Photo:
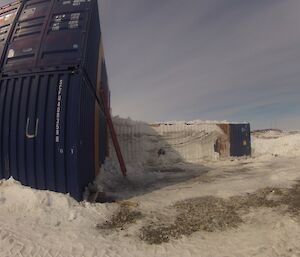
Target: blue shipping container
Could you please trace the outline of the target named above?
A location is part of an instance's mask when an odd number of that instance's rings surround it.
[[[0,63],[2,64],[3,59],[6,52],[7,44],[7,39],[9,39],[11,35],[13,28],[15,24],[15,19],[19,12],[21,8],[21,3],[19,1],[0,7]]]
[[[238,157],[243,156],[250,156],[251,154],[251,145],[250,128],[250,124],[230,124],[230,156]]]
[[[0,179],[12,176],[23,184],[39,189],[46,189],[69,194],[78,200],[82,199],[83,190],[88,183],[92,182],[106,156],[107,136],[105,117],[96,104],[95,95],[102,86],[109,104],[109,93],[104,55],[101,44],[101,36],[97,0],[71,0],[67,1],[59,0],[28,0],[22,2],[22,6],[16,16],[11,29],[11,34],[5,43],[8,51],[3,51],[3,63],[1,67],[0,92]]]
[[[12,176],[23,184],[40,189],[47,189],[64,193],[68,192],[77,199],[81,199],[83,188],[95,178],[94,143],[95,102],[93,96],[90,92],[83,75],[69,72],[50,72],[36,75],[32,74],[2,79],[0,83],[0,118],[1,122],[0,131],[1,138],[0,151],[0,178],[8,178]],[[105,131],[101,131],[100,143],[102,151],[101,161],[104,161],[103,152],[105,148]],[[105,121],[102,114],[100,122],[104,127]]]

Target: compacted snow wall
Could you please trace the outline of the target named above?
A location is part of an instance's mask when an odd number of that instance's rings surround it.
[[[183,162],[195,163],[205,160],[213,160],[218,158],[218,153],[215,153],[214,146],[218,138],[222,138],[226,136],[222,129],[214,123],[190,123],[178,122],[162,124],[148,124],[143,122],[133,121],[129,119],[122,119],[118,117],[114,117],[114,124],[124,157],[127,164],[137,164],[150,165],[161,164],[162,160],[164,162],[176,163]],[[112,145],[110,143],[110,155],[114,160],[115,154]]]

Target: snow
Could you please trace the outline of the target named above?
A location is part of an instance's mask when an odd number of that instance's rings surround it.
[[[243,223],[237,227],[215,232],[197,231],[188,236],[184,235],[178,239],[171,238],[170,242],[151,245],[140,239],[139,234],[142,227],[153,222],[158,224],[162,222],[172,223],[177,214],[172,207],[176,202],[198,197],[211,196],[229,200],[230,197],[250,194],[267,187],[292,188],[300,178],[299,168],[300,162],[300,133],[276,132],[261,132],[252,134],[253,157],[224,160],[205,159],[200,162],[198,156],[205,156],[199,153],[193,158],[189,157],[195,150],[199,133],[191,133],[188,142],[185,134],[176,132],[176,137],[170,132],[168,137],[162,136],[158,130],[150,129],[146,123],[120,119],[115,121],[124,132],[122,146],[127,152],[128,176],[125,180],[122,176],[114,156],[107,160],[90,191],[105,191],[108,196],[117,200],[112,203],[77,202],[67,195],[46,191],[35,190],[23,186],[12,179],[0,182],[0,257],[12,256],[73,257],[115,257],[168,256],[172,257],[207,256],[271,256],[300,256],[300,216],[294,216],[285,211],[285,207],[271,208],[264,207],[252,208],[242,214]],[[100,230],[98,225],[103,224],[124,205],[141,213],[143,217],[132,224],[127,224],[122,229]],[[169,149],[164,156],[157,156],[157,149],[178,142],[182,142],[183,137],[186,143],[184,153],[179,147],[175,150]],[[132,134],[132,127],[137,129],[134,135],[135,143],[126,147],[126,134]],[[172,130],[177,131],[184,124],[177,124]],[[140,153],[135,145],[142,146],[145,150]],[[210,136],[214,137],[216,130],[212,128]],[[87,190],[86,198],[90,197]]]
[[[281,132],[275,131],[267,131],[262,135],[258,135],[253,137],[252,145],[254,150],[253,153],[256,156],[268,155],[291,156],[300,156],[300,138],[298,133]]]
[[[126,163],[130,165],[139,163],[143,166],[159,166],[184,162],[197,163],[201,162],[205,159],[214,160],[218,158],[217,154],[214,150],[214,144],[218,138],[226,137],[225,133],[214,123],[201,123],[197,121],[188,123],[183,122],[158,124],[149,124],[142,122],[129,119],[123,119],[117,116],[114,120],[114,124]],[[112,144],[110,144],[110,156],[116,159],[114,150]],[[157,155],[160,149],[164,149],[165,156],[161,155],[158,159]]]
[[[224,120],[205,120],[195,119],[197,120],[185,121],[179,121],[175,120],[171,121],[155,122],[152,123],[155,124],[170,124],[174,125],[179,124],[195,124],[193,125],[202,124],[247,124],[249,123],[245,121],[241,122],[235,122]]]

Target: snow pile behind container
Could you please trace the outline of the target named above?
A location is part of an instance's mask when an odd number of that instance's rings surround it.
[[[184,162],[191,163],[198,163],[204,160],[214,160],[218,158],[218,154],[214,150],[214,145],[217,139],[226,136],[222,130],[214,123],[198,123],[200,122],[192,123],[174,122],[149,124],[141,121],[134,121],[130,119],[123,119],[119,117],[114,117],[114,123],[117,134],[126,163],[129,165],[158,166]],[[116,159],[113,147],[110,147],[110,156],[114,159]]]
[[[299,133],[285,132],[275,131],[269,130],[271,131],[260,132],[262,133],[256,132],[252,135],[253,141],[253,155],[256,157],[260,157],[264,156],[266,157],[270,155],[281,156],[289,156],[291,157],[300,155],[300,140]]]

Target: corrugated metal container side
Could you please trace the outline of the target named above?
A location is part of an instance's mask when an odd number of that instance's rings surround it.
[[[100,149],[100,163],[103,164],[106,156],[109,156],[109,134],[108,127],[105,120],[105,116],[103,112],[101,112],[100,117],[100,133],[101,139],[100,137],[100,142],[104,142],[105,139],[105,147]],[[101,69],[101,86],[104,92],[104,94],[106,99],[106,103],[109,108],[111,107],[110,98],[110,92],[109,88],[107,75],[106,64],[104,58],[103,58],[101,64],[102,62]]]
[[[250,128],[250,124],[230,124],[230,155],[233,156],[237,157],[244,156],[250,156],[251,154],[251,145]]]
[[[223,136],[218,138],[216,143],[215,144],[215,151],[218,152],[220,157],[222,158],[226,158],[230,156],[230,125],[228,124],[217,124],[217,125],[224,133],[224,135]]]
[[[101,77],[101,85],[103,89],[106,99],[108,107],[110,107],[110,93],[108,83],[107,72],[105,60],[103,58],[102,62]]]
[[[108,156],[107,152],[108,144],[108,138],[107,127],[104,114],[101,110],[100,114],[99,127],[99,145],[101,145],[99,152],[99,160],[100,164],[103,164],[105,160],[106,156]]]
[[[15,15],[14,22],[10,21],[10,31],[4,39],[3,58],[0,81],[0,179],[12,176],[23,184],[39,189],[46,189],[64,193],[69,192],[76,200],[81,200],[84,187],[93,180],[99,169],[100,164],[104,162],[107,151],[107,130],[105,117],[96,104],[95,96],[102,85],[108,104],[110,97],[107,78],[103,47],[100,43],[101,37],[97,0],[28,0],[22,2],[22,6]],[[2,16],[0,12],[0,26]]]
[[[21,5],[20,0],[2,7],[0,7],[0,64],[2,64],[5,52],[6,52],[7,44],[7,39],[9,39],[11,35],[13,27],[14,27],[15,23],[15,19],[20,9]]]
[[[100,39],[100,24],[98,12],[97,0],[72,0],[68,1],[62,0],[27,0],[25,3],[9,41],[8,50],[6,54],[2,71],[7,74],[34,72],[35,71],[51,71],[59,69],[73,69],[85,67],[92,81],[95,79],[97,67],[97,59],[94,54],[98,52]]]
[[[22,73],[23,71],[30,72],[35,67],[44,32],[46,29],[47,23],[47,19],[49,15],[52,8],[52,0],[43,0],[39,1],[33,0],[29,0],[24,3],[24,5],[20,15],[17,19],[15,28],[10,39],[8,43],[8,49],[7,53],[5,57],[4,64],[2,71],[7,72],[11,71],[18,72]]]
[[[98,71],[102,66],[101,64],[104,60],[104,56],[103,43],[101,39],[101,35],[100,24],[97,1],[93,1],[95,2],[90,6],[91,10],[91,15],[88,26],[88,31],[83,32],[87,39],[85,48],[85,52],[83,53],[82,58],[81,64],[88,74],[89,78],[93,81],[97,81]],[[101,53],[101,60],[95,58],[95,53]],[[103,81],[103,74],[99,74],[101,75],[101,81]],[[107,76],[106,71],[105,72],[105,76]],[[102,50],[99,49],[102,48]]]
[[[30,74],[16,77],[4,78],[0,81],[0,119],[1,123],[0,130],[1,139],[0,150],[0,179],[12,176],[23,184],[40,189],[47,189],[64,193],[69,192],[76,200],[81,200],[84,187],[95,177],[94,156],[94,101],[93,96],[90,92],[82,75],[68,72],[56,72],[52,73]]]

